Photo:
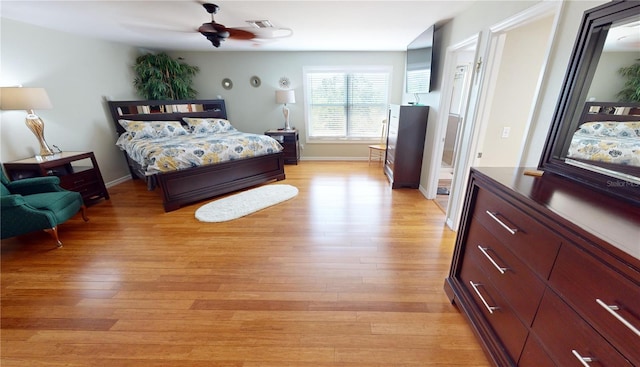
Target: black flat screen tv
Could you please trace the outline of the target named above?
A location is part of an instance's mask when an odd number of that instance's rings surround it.
[[[432,75],[432,64],[434,49],[434,26],[431,26],[410,43],[407,47],[406,64],[406,92],[414,94],[421,93],[428,93],[431,91]]]

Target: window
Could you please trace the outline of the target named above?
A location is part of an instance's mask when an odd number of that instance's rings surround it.
[[[379,139],[382,131],[382,121],[387,118],[391,68],[387,67],[359,69],[327,69],[316,68],[305,70],[306,91],[307,131],[309,140],[366,140]]]

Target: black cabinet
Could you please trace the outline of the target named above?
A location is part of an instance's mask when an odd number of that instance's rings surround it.
[[[387,147],[385,160],[384,171],[392,185],[392,188],[419,188],[425,137],[429,110],[429,106],[412,106],[390,105],[389,113],[387,137]]]
[[[265,136],[266,135],[270,136],[278,141],[282,145],[284,149],[283,154],[285,164],[295,164],[297,165],[300,158],[299,135],[298,131],[295,129],[290,130],[270,130],[265,132]]]

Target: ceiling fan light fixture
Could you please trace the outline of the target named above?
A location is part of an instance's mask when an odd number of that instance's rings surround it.
[[[246,23],[248,23],[251,27],[256,28],[274,28],[273,22],[272,24],[271,21],[267,20],[247,20]]]
[[[229,39],[241,41],[266,41],[288,37],[294,34],[292,30],[288,28],[275,27],[273,23],[267,19],[257,20],[250,20],[246,21],[250,26],[238,28],[228,28],[221,24],[215,22],[214,15],[220,9],[217,5],[209,3],[204,3],[203,6],[207,12],[211,14],[211,22],[203,23],[197,30],[208,39],[214,47],[219,47],[222,41]]]

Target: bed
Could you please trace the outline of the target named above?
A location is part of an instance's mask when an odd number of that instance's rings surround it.
[[[578,126],[572,136],[568,150],[567,158],[580,162],[587,163],[609,169],[613,166],[624,167],[631,172],[640,172],[640,105],[636,103],[615,103],[587,102]]]
[[[117,133],[116,144],[122,149],[133,178],[144,180],[149,190],[158,189],[161,193],[164,210],[168,212],[198,201],[276,180],[285,180],[283,155],[281,146],[268,136],[238,132],[227,119],[225,100],[209,100],[139,101],[109,101],[108,104]],[[233,135],[240,140],[227,144],[219,139]],[[164,144],[163,150],[151,144]],[[193,144],[200,144],[195,149]],[[191,140],[188,144],[183,140]]]

